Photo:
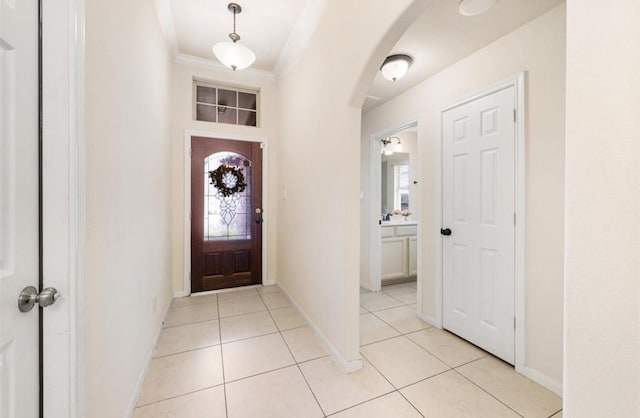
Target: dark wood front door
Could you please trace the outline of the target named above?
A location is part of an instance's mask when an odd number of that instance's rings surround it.
[[[262,151],[260,143],[196,137],[191,137],[192,152],[191,163],[191,292],[200,292],[262,283]],[[223,188],[216,187],[212,182],[210,174],[221,166],[241,172],[246,184],[244,191],[237,191],[231,194],[239,176],[230,172],[222,178]]]

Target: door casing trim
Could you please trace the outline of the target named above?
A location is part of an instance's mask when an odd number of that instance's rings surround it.
[[[443,114],[449,110],[480,98],[510,87],[515,87],[515,109],[516,113],[515,134],[515,205],[516,218],[514,248],[515,275],[514,280],[514,312],[516,325],[514,346],[515,362],[515,369],[520,373],[528,376],[525,359],[526,353],[526,318],[525,314],[526,294],[526,268],[525,264],[526,222],[525,206],[526,186],[526,160],[525,156],[526,136],[526,98],[525,86],[526,72],[521,72],[509,78],[473,93],[440,111],[436,148],[434,170],[435,191],[434,220],[434,246],[435,250],[434,267],[435,289],[435,326],[443,328],[443,252],[442,237],[438,232],[443,225],[442,150],[443,135],[442,122]]]
[[[262,188],[263,192],[262,201],[263,216],[262,231],[262,285],[276,284],[268,280],[268,228],[269,222],[268,199],[268,174],[269,170],[268,151],[268,140],[264,137],[256,137],[209,131],[184,130],[184,192],[183,201],[184,205],[183,232],[184,241],[183,246],[184,261],[183,278],[183,290],[174,292],[175,297],[191,296],[191,282],[190,278],[191,266],[191,137],[199,137],[260,143],[263,153],[262,176]]]
[[[55,287],[62,293],[58,305],[46,309],[47,326],[43,329],[44,357],[44,411],[55,411],[55,415],[73,418],[84,417],[85,397],[84,291],[85,217],[85,28],[85,0],[62,0],[42,3],[43,81],[42,103],[43,109],[43,147],[44,171],[43,192],[46,203],[43,208],[44,226],[43,236],[44,268],[44,287]],[[61,198],[48,199],[49,195]]]

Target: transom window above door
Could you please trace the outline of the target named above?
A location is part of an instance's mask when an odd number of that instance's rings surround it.
[[[208,83],[194,80],[194,116],[195,120],[201,121],[258,127],[258,103],[259,93],[257,90],[243,89]]]

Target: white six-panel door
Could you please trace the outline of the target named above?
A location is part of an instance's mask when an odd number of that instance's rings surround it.
[[[33,0],[0,0],[0,418],[33,418],[38,416],[38,307],[26,313],[19,312],[17,302],[19,293],[26,286],[38,286],[39,263],[38,244],[38,20],[38,2]]]
[[[509,87],[445,111],[442,116],[442,156],[443,228],[451,229],[451,236],[443,235],[443,327],[510,363],[514,364],[514,296],[515,274],[514,268],[515,208],[515,87]]]

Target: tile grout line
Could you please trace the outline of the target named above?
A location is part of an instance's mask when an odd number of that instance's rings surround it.
[[[224,356],[222,344],[221,324],[221,320],[218,320],[218,328],[220,344],[221,366],[222,368],[223,392],[225,403],[225,416],[228,418],[228,405],[226,389],[226,379],[225,375]],[[216,293],[216,301],[217,311],[218,317],[220,313],[219,300],[218,296]]]
[[[503,401],[478,384],[455,369],[453,369],[453,371],[466,380],[493,398],[513,412],[517,415],[524,418],[525,417],[510,406],[504,401]]]
[[[381,398],[399,391],[395,390],[392,390],[392,391],[379,395],[367,400],[360,402],[332,413],[331,414],[326,416],[328,418],[357,407],[367,403]]]
[[[318,400],[306,377],[302,371],[300,366],[290,347],[286,340],[282,334],[282,330],[278,326],[270,310],[268,310],[270,316],[272,320],[276,326],[280,335],[296,366],[307,386],[307,387],[314,398],[323,416],[326,417],[327,415]],[[264,298],[263,300],[261,293],[260,296],[264,304]]]
[[[414,331],[404,332],[398,329],[391,324],[380,317],[374,312],[371,312],[374,316],[392,328],[398,332],[402,335],[404,335],[412,333],[416,333],[433,327],[432,325],[425,322],[416,315],[416,317],[414,317],[427,325],[427,327],[426,328],[422,328]],[[378,312],[383,312],[381,311],[375,311]],[[391,309],[395,309],[393,308],[388,308]]]
[[[136,406],[135,410],[136,409],[141,408],[171,400],[179,398],[207,390],[218,387],[223,386],[223,382],[219,384],[205,387],[195,390],[187,392],[177,395],[158,400],[141,405]]]

